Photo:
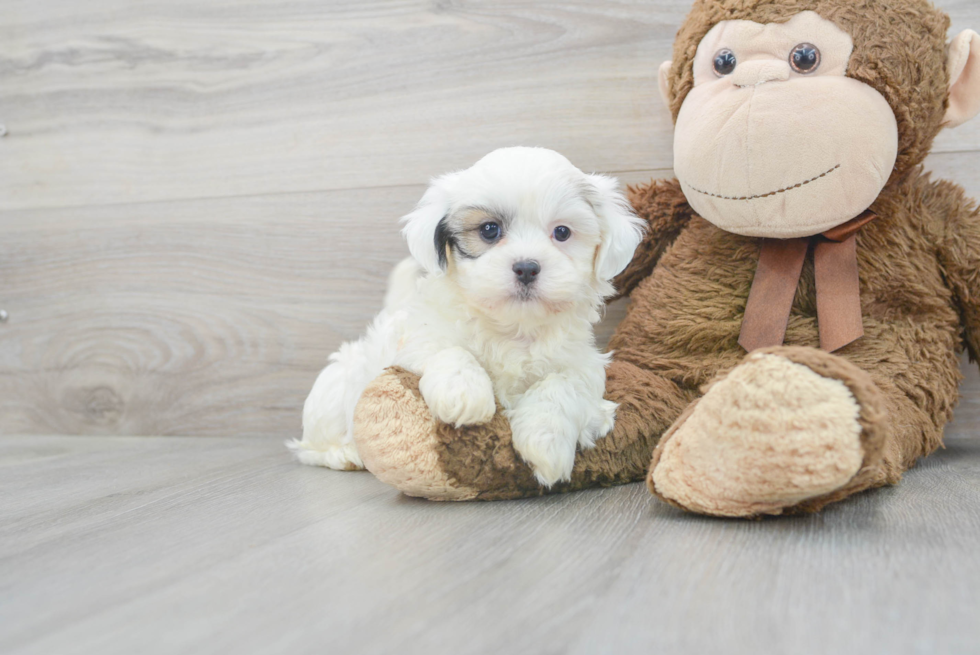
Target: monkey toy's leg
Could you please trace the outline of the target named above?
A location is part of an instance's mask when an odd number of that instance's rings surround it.
[[[418,390],[418,377],[401,369],[390,369],[367,388],[355,412],[355,436],[357,448],[369,471],[406,494],[436,500],[509,499],[643,480],[657,439],[694,399],[697,393],[628,363],[614,361],[607,371],[607,398],[619,404],[614,432],[598,440],[595,447],[578,453],[570,482],[546,489],[538,484],[532,472],[512,446],[510,428],[499,409],[491,423],[457,429],[434,421]]]
[[[864,371],[843,358],[813,348],[779,347],[753,352],[743,363],[711,385],[703,397],[691,405],[664,436],[655,450],[647,482],[653,494],[683,509],[710,515],[738,517],[814,510],[868,488],[897,482],[904,470],[940,443],[941,427],[900,388],[887,379]]]
[[[708,387],[705,396],[624,361],[614,361],[607,373],[607,397],[619,403],[615,430],[577,458],[571,482],[545,489],[536,482],[532,472],[512,447],[509,426],[499,411],[489,424],[458,429],[434,422],[418,390],[418,376],[392,368],[369,385],[355,413],[355,442],[366,467],[379,478],[406,494],[436,500],[509,499],[631,482],[645,477],[654,495],[686,510],[719,516],[742,517],[814,510],[868,488],[896,483],[908,467],[938,446],[951,405],[931,407],[927,396],[915,400],[917,388],[939,390],[938,396],[953,396],[959,375],[954,363],[922,362],[942,379],[920,379],[917,387],[909,387],[891,371],[872,368],[870,374],[844,358],[809,347],[780,347],[757,351]]]

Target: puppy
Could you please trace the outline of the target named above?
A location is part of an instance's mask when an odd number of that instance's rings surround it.
[[[355,405],[366,386],[388,366],[399,366],[420,375],[420,392],[436,420],[459,427],[484,423],[493,418],[498,400],[511,425],[514,445],[545,487],[570,478],[577,447],[588,448],[612,429],[617,404],[604,400],[605,372],[610,356],[596,349],[592,327],[599,319],[604,300],[614,292],[610,280],[627,266],[642,236],[641,223],[611,177],[584,174],[558,153],[546,149],[517,147],[495,150],[468,169],[434,179],[416,209],[402,219],[411,256],[394,269],[383,309],[361,340],[343,344],[318,377],[303,409],[303,439],[289,444],[303,463],[347,470],[363,467],[353,442],[352,427]]]

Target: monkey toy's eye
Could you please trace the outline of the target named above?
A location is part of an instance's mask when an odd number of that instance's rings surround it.
[[[559,226],[554,229],[553,235],[555,239],[560,242],[567,241],[571,236],[571,231],[569,227],[563,226]]]
[[[731,74],[735,69],[737,64],[737,60],[734,52],[729,49],[722,49],[715,55],[713,63],[713,69],[716,75],[723,77]]]
[[[792,52],[790,58],[790,63],[792,67],[797,73],[804,74],[808,74],[816,71],[820,64],[821,58],[819,49],[813,45],[808,43],[804,43],[797,46]]]
[[[487,222],[480,226],[480,234],[484,241],[490,243],[495,241],[500,238],[501,232],[500,227],[497,223],[491,222]]]

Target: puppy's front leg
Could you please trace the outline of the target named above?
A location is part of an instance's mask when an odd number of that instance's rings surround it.
[[[419,389],[431,412],[438,421],[456,426],[481,424],[490,421],[495,414],[496,406],[492,382],[484,369],[470,352],[460,347],[451,347],[437,352],[427,360],[419,384]]]
[[[513,409],[506,412],[512,430],[514,447],[533,469],[537,479],[542,485],[549,487],[560,481],[570,481],[576,453],[576,446],[585,435],[587,409],[583,405],[580,390],[566,374],[552,373],[532,386],[522,397]],[[585,437],[583,446],[589,447],[594,445],[594,438]],[[600,426],[596,425],[595,432],[599,431]]]

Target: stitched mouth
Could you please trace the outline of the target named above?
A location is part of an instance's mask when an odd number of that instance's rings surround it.
[[[819,175],[808,180],[774,191],[768,193],[751,196],[736,197],[717,194],[701,190],[695,187],[688,185],[695,192],[711,197],[730,200],[751,200],[767,198],[788,192],[805,186],[829,175],[841,168],[840,163],[838,165]]]

